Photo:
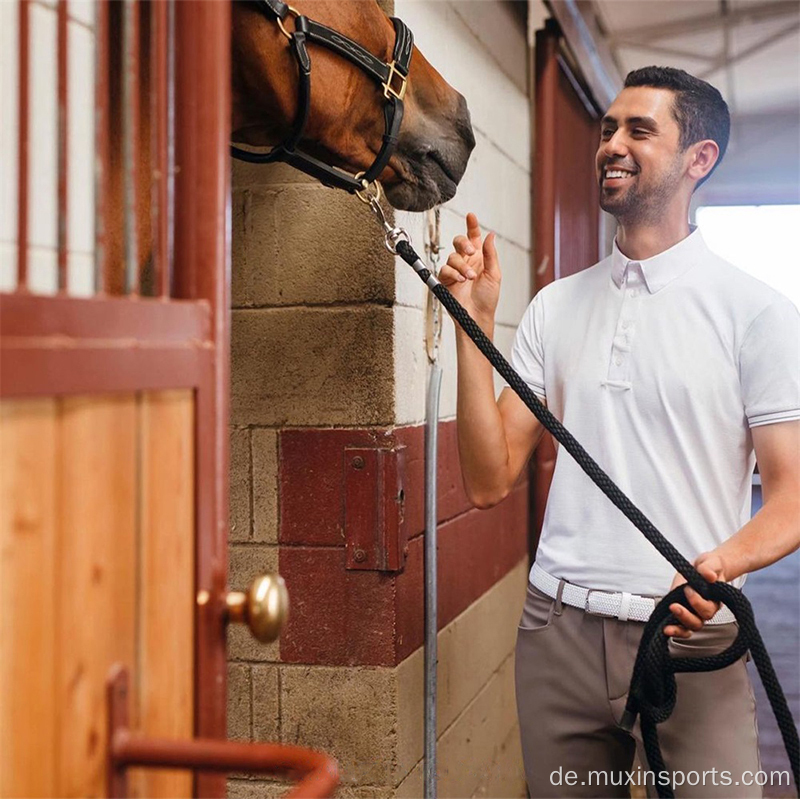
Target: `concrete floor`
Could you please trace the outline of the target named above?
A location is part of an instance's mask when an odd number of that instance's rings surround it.
[[[756,621],[796,722],[800,723],[800,550],[779,562],[748,577],[744,589],[754,608]],[[762,769],[768,774],[773,771],[789,770],[788,761],[779,731],[753,662],[749,662],[756,697],[762,765]],[[783,786],[775,784],[764,786],[764,796],[770,798],[798,797],[794,786],[787,786],[785,776]],[[761,487],[753,486],[753,514],[761,507]]]

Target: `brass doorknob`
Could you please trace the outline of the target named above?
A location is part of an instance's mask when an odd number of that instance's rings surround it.
[[[270,643],[277,639],[288,616],[289,606],[288,593],[283,578],[278,574],[256,577],[246,592],[232,591],[227,593],[226,602],[228,621],[246,623],[255,639],[263,643]]]

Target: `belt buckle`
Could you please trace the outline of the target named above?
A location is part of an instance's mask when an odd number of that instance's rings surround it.
[[[605,613],[598,611],[593,611],[589,608],[590,598],[593,593],[598,594],[605,594],[610,596],[614,596],[606,592],[600,592],[599,590],[587,589],[587,593],[584,605],[584,612],[598,617],[611,619],[616,618],[616,615],[609,613]]]

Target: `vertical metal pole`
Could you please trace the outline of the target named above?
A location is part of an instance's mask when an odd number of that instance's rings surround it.
[[[67,292],[68,274],[68,161],[69,146],[68,137],[69,128],[68,99],[69,76],[68,71],[68,40],[69,36],[68,13],[68,0],[59,0],[57,8],[57,61],[58,67],[57,84],[58,106],[58,160],[57,164],[58,224],[57,234],[58,254],[58,292],[63,293]]]
[[[17,274],[17,291],[27,291],[28,259],[28,177],[30,120],[29,115],[30,34],[29,0],[20,0],[19,7],[19,90],[18,109],[19,121],[18,180],[18,228],[17,239],[18,251]]]
[[[221,601],[226,586],[229,455],[228,451],[230,320],[230,169],[229,146],[231,103],[230,74],[231,2],[221,0],[195,3],[178,1],[175,6],[175,165],[175,260],[174,291],[176,298],[207,299],[211,308],[214,361],[209,381],[197,391],[197,494],[196,591],[210,600],[198,605],[196,621],[195,732],[199,737],[226,737],[226,649],[222,621],[224,611]],[[220,797],[225,795],[225,776],[196,772],[197,797]]]
[[[125,289],[127,294],[139,294],[139,219],[138,196],[138,148],[139,126],[139,5],[138,0],[124,0],[123,45],[123,137],[124,167],[124,195]]]
[[[425,682],[425,720],[424,743],[425,765],[424,774],[425,798],[437,797],[437,774],[436,755],[437,733],[437,663],[438,659],[437,640],[438,625],[437,604],[438,593],[437,580],[437,456],[439,404],[442,374],[440,366],[434,362],[430,372],[426,408],[425,451],[425,522],[424,552],[425,588],[425,641],[424,660]]]
[[[110,160],[109,147],[109,0],[98,0],[95,5],[95,146],[96,150],[95,165],[95,248],[94,277],[96,293],[106,293],[110,288],[108,249],[109,216],[108,218]]]

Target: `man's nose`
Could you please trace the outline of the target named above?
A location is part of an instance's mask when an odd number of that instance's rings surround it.
[[[626,141],[623,133],[618,129],[608,140],[603,143],[603,152],[606,157],[619,156],[623,156],[627,154],[628,150]]]

